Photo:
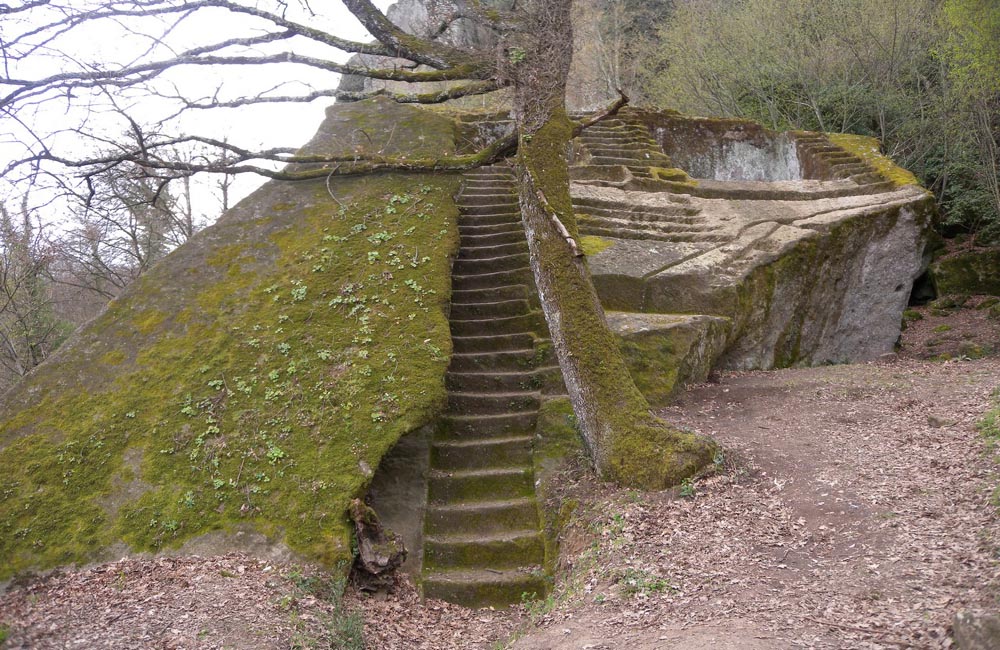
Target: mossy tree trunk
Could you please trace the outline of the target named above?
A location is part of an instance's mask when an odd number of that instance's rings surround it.
[[[606,321],[584,258],[576,256],[565,235],[577,240],[577,227],[571,204],[567,156],[574,129],[565,109],[565,86],[572,55],[571,0],[537,0],[529,10],[529,20],[536,22],[524,31],[535,38],[519,50],[511,65],[515,91],[514,113],[520,138],[516,167],[519,178],[519,198],[529,245],[531,265],[556,353],[579,426],[600,475],[626,485],[659,489],[682,481],[712,461],[716,447],[709,439],[673,429],[650,413],[648,403],[636,387]]]

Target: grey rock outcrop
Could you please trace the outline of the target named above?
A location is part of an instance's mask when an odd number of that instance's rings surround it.
[[[956,614],[953,623],[954,639],[959,650],[995,650],[1000,647],[1000,616],[979,612],[962,611]]]
[[[925,243],[934,209],[933,199],[917,185],[899,184],[875,169],[893,165],[864,146],[850,152],[817,133],[774,133],[748,122],[686,118],[673,114],[629,111],[618,120],[595,127],[581,138],[571,191],[583,234],[605,238],[604,250],[589,259],[595,283],[607,308],[624,312],[700,315],[726,319],[726,335],[711,337],[707,354],[719,368],[750,369],[871,360],[893,350],[913,283],[923,270]],[[673,164],[684,160],[690,169],[663,168],[666,153]],[[684,172],[711,178],[689,178]]]

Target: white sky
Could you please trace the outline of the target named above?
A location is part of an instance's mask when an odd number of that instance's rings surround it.
[[[39,49],[28,64],[10,70],[10,78],[37,77],[69,70],[79,70],[92,62],[130,63],[152,48],[160,48],[150,60],[166,59],[170,52],[258,33],[271,24],[216,8],[198,12],[173,28],[161,43],[135,32],[160,35],[166,21],[86,24],[55,41],[60,53]],[[275,104],[205,111],[192,111],[170,125],[172,131],[177,129],[223,139],[250,149],[279,146],[296,147],[305,143],[315,132],[331,99],[323,97],[308,104]],[[258,66],[191,66],[176,68],[155,81],[161,91],[175,85],[187,97],[202,98],[218,92],[221,99],[255,94],[277,87],[276,94],[291,95],[307,91],[310,83],[318,88],[335,88],[340,75],[299,66],[283,65]],[[81,137],[68,129],[81,125],[87,131],[114,139],[127,128],[127,121],[110,112],[107,98],[89,98],[82,92],[72,98],[51,99],[33,107],[19,109],[18,115],[36,134],[43,134],[52,150],[80,151]],[[370,36],[340,2],[312,0],[310,4],[321,15],[310,17],[301,10],[302,1],[288,0],[288,18],[351,40],[370,41]],[[174,110],[166,103],[132,91],[115,93],[113,101],[142,122],[155,121]],[[28,131],[7,117],[0,117],[0,163],[17,158],[25,153],[24,143],[33,140]],[[294,52],[345,62],[351,55],[301,39],[270,46],[258,46],[260,55],[290,48]],[[259,178],[243,174],[230,198],[234,202],[264,182]],[[52,14],[44,9],[25,12],[22,19],[31,27],[52,20]],[[203,192],[196,196],[201,211],[214,220],[219,210]],[[0,37],[8,38],[24,28],[5,18],[6,25],[0,25]],[[0,187],[0,197],[16,194],[18,188]],[[374,0],[376,5],[384,11],[394,0]],[[273,2],[256,2],[261,8],[273,11]]]

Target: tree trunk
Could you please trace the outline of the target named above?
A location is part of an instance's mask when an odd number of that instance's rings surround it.
[[[656,489],[679,483],[712,461],[716,448],[710,439],[673,429],[650,413],[648,404],[634,384],[604,314],[583,257],[575,257],[558,223],[576,240],[577,228],[570,197],[567,155],[573,128],[565,109],[565,84],[572,55],[571,0],[538,0],[531,5],[528,19],[536,22],[523,31],[534,36],[534,41],[524,47],[525,56],[512,66],[515,82],[514,114],[520,138],[517,162],[520,206],[529,246],[531,265],[554,346],[578,424],[600,475],[623,484]]]

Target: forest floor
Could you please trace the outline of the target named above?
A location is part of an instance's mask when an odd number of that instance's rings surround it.
[[[573,522],[563,535],[560,577],[550,598],[509,610],[470,610],[434,601],[421,603],[415,589],[404,581],[391,593],[371,596],[348,589],[342,600],[330,578],[298,567],[270,564],[247,557],[130,559],[13,584],[0,601],[0,633],[9,648],[301,648],[582,650],[586,649],[949,648],[951,619],[960,609],[997,609],[1000,602],[1000,515],[997,510],[998,458],[976,429],[1000,385],[1000,355],[971,360],[968,354],[1000,347],[1000,324],[972,300],[961,308],[935,312],[925,307],[905,331],[901,351],[874,363],[764,372],[726,373],[691,388],[661,414],[670,421],[715,437],[724,448],[714,473],[670,492],[642,493],[598,483],[581,463],[566,467],[557,499],[579,503]]]

